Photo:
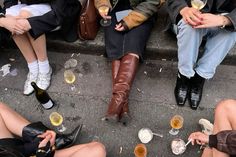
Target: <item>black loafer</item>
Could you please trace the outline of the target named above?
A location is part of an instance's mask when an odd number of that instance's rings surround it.
[[[176,82],[176,86],[174,92],[176,100],[178,106],[184,106],[185,103],[188,95],[189,87],[189,81],[190,79],[178,72],[177,80]]]
[[[196,73],[195,72],[194,78],[193,76],[190,80],[190,92],[189,99],[190,107],[194,110],[196,110],[198,107],[200,103],[202,96],[203,88],[205,80],[205,79],[200,76]]]

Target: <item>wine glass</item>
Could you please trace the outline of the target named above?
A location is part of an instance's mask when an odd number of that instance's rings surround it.
[[[147,149],[145,145],[143,144],[137,144],[134,150],[135,157],[146,157],[147,155]]]
[[[57,112],[52,112],[49,116],[50,121],[52,125],[56,127],[59,132],[64,132],[67,128],[62,124],[63,122],[63,116]]]
[[[207,0],[191,0],[191,3],[192,7],[198,10],[200,10],[205,7],[206,3],[207,5]]]
[[[183,118],[183,117],[179,115],[176,115],[172,117],[170,121],[170,124],[172,128],[169,132],[171,135],[177,135],[179,132],[179,128],[180,130],[183,126],[184,119]]]
[[[67,82],[69,84],[73,84],[75,82],[76,78],[76,77],[72,70],[65,70],[64,72],[64,76],[65,82]]]
[[[109,7],[107,6],[102,6],[98,8],[99,13],[103,15],[107,15],[109,11]],[[110,25],[111,25],[111,19],[101,19],[100,22],[101,26],[106,27]]]

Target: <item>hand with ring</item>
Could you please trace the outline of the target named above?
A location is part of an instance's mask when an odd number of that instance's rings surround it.
[[[183,8],[180,12],[180,13],[182,16],[185,22],[192,26],[196,26],[200,24],[201,24],[202,19],[201,18],[201,12],[198,10],[194,8],[190,7],[187,7]]]

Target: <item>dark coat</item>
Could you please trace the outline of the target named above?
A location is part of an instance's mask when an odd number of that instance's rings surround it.
[[[228,27],[227,28],[233,31],[236,31],[236,1],[234,0],[208,0],[207,4],[202,11],[204,12],[216,14],[225,13],[230,13],[224,16],[226,16],[229,18],[232,23],[232,26]],[[185,8],[183,7],[191,6],[191,0],[167,0],[166,3],[168,12],[170,16],[172,23],[177,24],[180,19],[182,18],[180,14],[181,9]]]
[[[4,28],[1,28],[0,26],[0,47],[4,47],[3,46],[7,47],[7,46],[12,44],[12,41],[10,41],[10,35],[9,31]],[[5,13],[4,9],[0,6],[0,13]]]
[[[45,14],[41,16],[37,16],[28,18],[28,20],[31,26],[31,30],[29,31],[33,38],[36,38],[43,34],[51,31],[57,27],[57,26],[61,26],[62,31],[63,35],[67,41],[75,41],[77,38],[77,21],[79,13],[81,9],[81,5],[79,1],[77,0],[52,0],[52,2],[50,3],[52,10]],[[18,0],[4,0],[4,8],[8,8],[13,5],[16,5]]]

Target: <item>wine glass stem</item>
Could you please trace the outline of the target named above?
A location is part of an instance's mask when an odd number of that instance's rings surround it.
[[[172,135],[177,135],[179,131],[180,130],[176,129],[173,128],[168,132]]]
[[[64,132],[67,128],[62,124],[58,127],[58,131],[60,132]]]

